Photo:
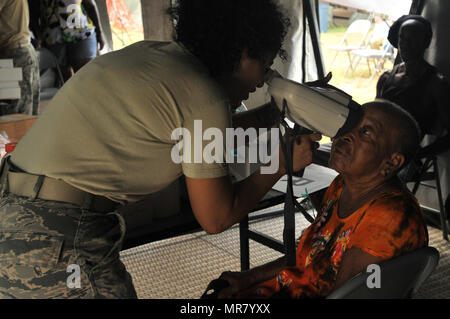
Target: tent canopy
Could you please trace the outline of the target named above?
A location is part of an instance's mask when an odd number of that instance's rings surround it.
[[[342,6],[348,8],[361,10],[378,14],[387,15],[393,19],[396,19],[402,15],[408,14],[413,0],[394,0],[396,1],[388,0],[320,0],[320,2],[325,3]]]

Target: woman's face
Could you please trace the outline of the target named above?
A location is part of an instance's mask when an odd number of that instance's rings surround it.
[[[245,50],[242,55],[239,68],[228,78],[223,83],[230,99],[232,108],[236,108],[240,106],[242,101],[247,100],[251,92],[256,92],[256,88],[261,88],[264,84],[264,78],[266,73],[272,64],[276,54],[270,54],[263,63],[255,59],[249,58]]]
[[[399,30],[398,46],[398,50],[403,61],[406,62],[413,60],[421,59],[423,56],[426,49],[426,34],[424,25],[420,22],[416,20],[411,19],[404,22],[401,26]]]
[[[393,133],[389,128],[389,120],[385,114],[378,110],[375,103],[366,106],[361,121],[356,127],[334,140],[332,144],[329,166],[345,177],[367,178],[369,179],[378,175],[382,169],[382,165],[387,157],[390,156],[390,146]]]

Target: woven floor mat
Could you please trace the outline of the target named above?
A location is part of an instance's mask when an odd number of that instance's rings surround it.
[[[208,235],[204,231],[155,242],[123,251],[121,253],[121,259],[132,277],[139,298],[184,299],[199,298],[206,288],[209,282],[219,276],[224,271],[230,270],[235,271],[240,271],[239,229],[237,225],[220,234]],[[440,261],[436,270],[422,286],[414,298],[439,299],[450,299],[450,243],[442,239],[442,231],[429,227],[430,245],[439,250],[440,254]],[[274,238],[282,240],[283,216],[278,217],[266,218],[250,221],[250,228],[261,232]],[[250,240],[250,265],[254,267],[271,261],[280,257],[281,253]],[[296,215],[296,238],[300,235],[301,230],[307,226],[308,222],[300,215]]]

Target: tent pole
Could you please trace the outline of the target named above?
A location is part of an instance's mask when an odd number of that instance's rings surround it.
[[[302,82],[303,84],[306,80],[306,18],[304,6],[303,5],[302,14],[302,28],[303,26],[302,34],[303,32],[302,39]]]
[[[96,2],[99,13],[100,23],[102,27],[103,31],[103,34],[108,47],[108,51],[110,51],[114,50],[113,45],[112,33],[108,12],[106,2],[106,0],[97,0]]]
[[[143,25],[144,29],[144,37],[146,40],[163,41],[172,41],[172,23],[167,11],[171,6],[171,0],[141,0],[142,16]]]
[[[425,0],[413,0],[411,6],[410,10],[410,14],[416,14],[420,15],[422,13],[425,2]]]
[[[304,16],[306,16],[308,20],[309,30],[311,37],[316,65],[317,69],[318,77],[322,79],[325,75],[323,63],[320,48],[318,29],[318,21],[317,17],[315,18],[312,10],[311,1],[317,4],[317,0],[304,0],[303,3]],[[306,24],[304,22],[304,27]]]

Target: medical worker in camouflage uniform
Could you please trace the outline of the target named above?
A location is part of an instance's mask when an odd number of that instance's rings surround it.
[[[255,208],[262,197],[286,172],[283,156],[273,151],[273,160],[279,164],[271,174],[258,170],[247,178],[232,185],[227,164],[220,161],[175,161],[171,152],[178,143],[172,136],[179,127],[193,133],[199,120],[205,131],[214,128],[224,132],[232,126],[249,127],[252,119],[264,119],[258,125],[274,126],[279,114],[277,106],[269,104],[243,114],[241,118],[231,121],[232,113],[250,93],[263,85],[266,72],[280,50],[288,23],[273,0],[181,0],[173,13],[177,20],[177,42],[142,41],[96,58],[78,71],[55,96],[4,164],[0,182],[3,191],[0,201],[0,298],[137,298],[132,279],[118,257],[127,228],[119,206],[131,207],[150,194],[156,193],[184,176],[193,213],[201,226],[209,233],[219,233],[238,222]],[[300,144],[293,147],[294,172],[311,163],[313,149],[317,148],[320,134],[302,135]],[[192,150],[187,142],[182,152],[202,156],[197,147]],[[180,200],[175,193],[172,201]],[[210,142],[205,140],[202,149]],[[151,214],[151,209],[142,213]]]
[[[0,115],[18,113],[38,115],[40,85],[39,74],[39,65],[36,52],[30,41],[31,37],[29,29],[29,10],[27,0],[0,0],[0,59],[13,59],[14,67],[22,67],[23,79],[19,82],[21,90],[21,98],[17,100],[13,100],[6,106],[0,107]]]

